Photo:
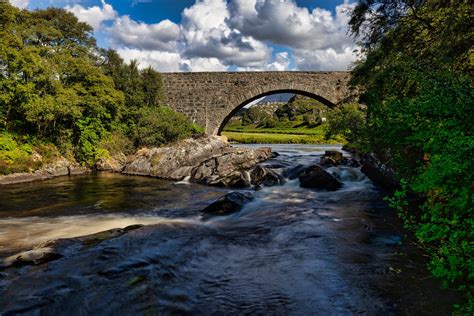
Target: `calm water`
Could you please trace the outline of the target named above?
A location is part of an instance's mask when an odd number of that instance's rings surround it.
[[[383,196],[357,168],[329,168],[342,179],[344,187],[334,193],[300,188],[297,180],[289,180],[283,186],[267,187],[255,192],[255,199],[236,214],[204,220],[198,211],[229,190],[192,184],[168,182],[150,178],[105,174],[54,179],[42,182],[0,187],[0,257],[51,239],[79,236],[133,224],[145,224],[149,226],[90,248],[79,250],[61,259],[42,266],[11,270],[0,274],[0,310],[6,314],[20,312],[49,315],[124,314],[273,314],[280,315],[413,314],[447,314],[453,301],[452,294],[440,291],[438,285],[424,268],[424,257],[403,238],[398,222],[383,200]],[[328,147],[311,145],[275,145],[274,149],[280,156],[266,163],[280,166],[279,173],[297,165],[315,163]]]

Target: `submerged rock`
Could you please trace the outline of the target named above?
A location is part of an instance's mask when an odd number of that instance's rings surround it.
[[[221,197],[216,201],[211,204],[201,211],[204,213],[214,215],[226,215],[240,211],[243,206],[250,201],[254,199],[254,196],[249,192],[231,192]]]
[[[306,169],[299,177],[301,187],[308,188],[324,189],[330,191],[334,191],[338,189],[342,186],[342,183],[333,176],[324,170],[321,166],[313,165]]]
[[[136,224],[138,225],[131,225],[124,228],[117,228],[79,237],[67,238],[54,240],[43,243],[36,246],[31,250],[24,251],[8,257],[4,259],[0,263],[0,270],[31,265],[38,266],[67,256],[71,253],[70,249],[74,248],[77,250],[85,249],[93,247],[105,241],[113,239],[140,228],[145,225]]]
[[[5,258],[0,265],[0,269],[6,269],[12,267],[19,267],[29,265],[39,265],[48,262],[56,260],[64,256],[59,253],[52,247],[45,247],[22,252],[12,256]]]

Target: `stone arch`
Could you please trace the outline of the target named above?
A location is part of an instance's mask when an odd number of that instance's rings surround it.
[[[216,134],[219,136],[223,129],[230,119],[241,109],[252,102],[266,96],[282,93],[291,93],[305,96],[314,99],[331,108],[333,108],[337,105],[330,101],[318,95],[304,90],[292,89],[280,89],[276,90],[272,90],[262,93],[258,94],[254,96],[249,99],[242,102],[231,111],[223,120],[220,124]]]
[[[255,99],[276,92],[293,91],[316,99],[327,105],[336,105],[356,98],[358,94],[357,89],[350,86],[350,73],[338,71],[332,72],[303,72],[293,71],[275,72],[196,72],[174,73],[163,73],[162,77],[165,90],[165,100],[167,104],[177,111],[182,113],[188,117],[194,122],[204,127],[207,134],[214,135],[219,132],[223,121],[238,108]]]

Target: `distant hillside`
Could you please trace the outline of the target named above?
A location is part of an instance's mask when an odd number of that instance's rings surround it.
[[[275,94],[264,97],[261,101],[258,102],[258,104],[263,103],[285,103],[289,101],[295,94],[291,93],[282,93],[280,94]]]

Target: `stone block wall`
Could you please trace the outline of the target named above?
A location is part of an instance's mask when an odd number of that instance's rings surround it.
[[[196,123],[204,127],[207,134],[217,134],[230,117],[240,108],[252,101],[260,97],[277,92],[286,92],[299,93],[316,99],[331,107],[341,103],[353,100],[357,97],[357,89],[349,87],[350,73],[346,72],[185,72],[181,73],[162,73],[166,94],[165,98],[168,105],[187,116]]]

